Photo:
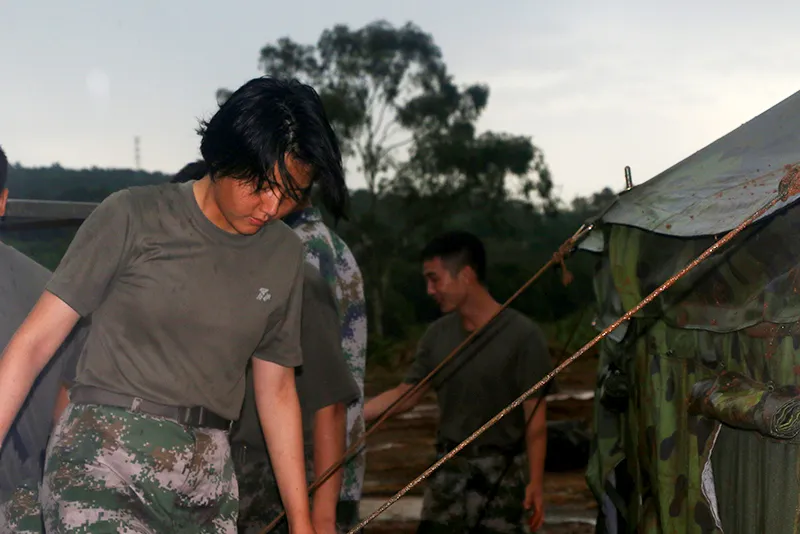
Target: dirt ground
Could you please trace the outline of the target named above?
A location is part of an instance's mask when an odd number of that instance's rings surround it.
[[[416,523],[408,522],[387,521],[385,522],[377,522],[365,528],[364,531],[367,534],[413,534],[417,527]],[[546,525],[535,534],[593,534],[595,531],[595,526],[583,523],[565,523],[554,525]]]
[[[438,412],[433,397],[429,397],[414,410],[385,422],[367,439],[367,470],[363,497],[373,500],[387,500],[431,465],[434,460],[434,443]],[[585,482],[583,469],[569,472],[546,473],[545,482],[546,508],[549,520],[539,534],[587,534],[594,531],[594,527],[588,520],[593,517],[596,504]],[[580,420],[590,427],[593,399],[585,394],[593,389],[597,359],[587,354],[565,370],[557,379],[560,395],[548,401],[548,419],[553,421],[562,420]],[[415,532],[416,524],[412,517],[407,521],[383,520],[379,518],[366,528],[366,532],[378,534]],[[372,374],[366,386],[366,396],[372,396],[397,382],[397,374]],[[421,497],[424,487],[423,482],[406,495]],[[563,398],[582,391],[583,396],[579,398]],[[567,521],[573,516],[579,516],[583,522]],[[558,450],[550,450],[548,455],[558,454]]]

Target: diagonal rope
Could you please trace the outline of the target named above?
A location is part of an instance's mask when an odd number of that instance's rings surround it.
[[[501,419],[520,405],[528,398],[621,324],[629,319],[667,289],[713,254],[781,201],[786,201],[789,197],[800,193],[800,165],[785,167],[786,173],[780,183],[778,194],[757,211],[712,245],[680,271],[674,275],[580,349],[505,408],[397,493],[347,534],[354,534],[375,519],[412,489]]]
[[[564,258],[572,252],[577,244],[593,229],[593,225],[582,225],[577,231],[560,246],[547,263],[542,266],[535,274],[512,295],[489,320],[485,325],[475,330],[431,371],[426,377],[405,392],[385,409],[370,428],[346,450],[342,458],[333,465],[309,486],[309,493],[312,493],[342,467],[366,441],[391,415],[393,409],[418,392],[429,383],[436,374],[456,356],[493,322],[503,311],[550,268],[559,265],[563,267],[562,279],[567,284],[570,279],[564,264]],[[285,516],[285,509],[262,530],[260,534],[265,534],[271,531]]]

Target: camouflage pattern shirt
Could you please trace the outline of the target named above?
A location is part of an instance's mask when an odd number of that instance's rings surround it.
[[[367,322],[363,278],[354,256],[344,241],[323,223],[321,211],[312,207],[298,211],[283,219],[300,237],[305,247],[305,261],[315,266],[330,285],[336,298],[342,324],[342,347],[345,358],[360,390],[359,398],[347,407],[347,444],[348,448],[362,436],[365,426],[363,416],[364,392],[367,340]],[[361,498],[365,464],[363,447],[358,455],[347,462],[343,470],[341,501],[357,501]]]

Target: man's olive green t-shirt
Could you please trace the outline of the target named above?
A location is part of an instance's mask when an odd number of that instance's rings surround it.
[[[304,247],[293,231],[280,221],[271,222],[252,236],[227,233],[208,220],[198,205],[190,183],[127,188],[107,197],[81,226],[46,288],[82,316],[92,315],[88,336],[77,366],[75,384],[96,387],[165,404],[180,406],[202,406],[228,419],[238,418],[245,391],[245,370],[251,356],[292,368],[301,364],[300,333]]]
[[[531,320],[513,309],[506,309],[462,351],[436,374],[431,383],[436,392],[440,412],[439,439],[455,442],[461,442],[545,376],[553,369],[545,337],[538,326]],[[415,359],[404,380],[408,384],[418,383],[426,376],[469,336],[457,313],[451,313],[434,322],[421,339]],[[473,443],[503,447],[516,447],[523,443],[525,422],[523,410],[519,408],[504,417]]]
[[[296,385],[301,408],[307,457],[313,448],[313,422],[315,413],[322,408],[339,403],[347,404],[359,397],[360,391],[342,353],[340,320],[337,305],[329,285],[316,268],[306,262],[304,273],[301,343],[304,364],[296,369]],[[248,368],[246,393],[241,416],[234,428],[231,437],[231,442],[266,451],[266,446],[258,416],[251,373]]]

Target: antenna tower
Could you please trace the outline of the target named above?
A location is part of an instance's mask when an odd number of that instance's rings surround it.
[[[140,171],[141,168],[141,164],[140,141],[140,137],[136,136],[134,139],[134,148],[135,168]]]

